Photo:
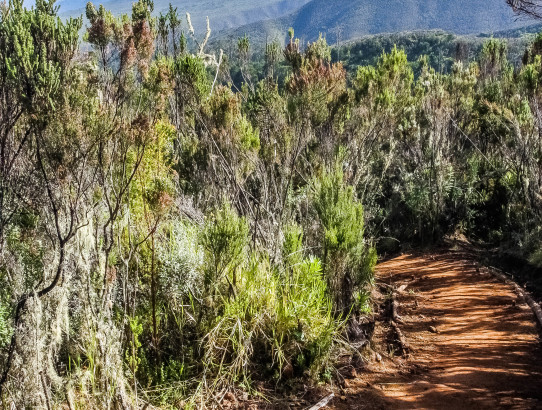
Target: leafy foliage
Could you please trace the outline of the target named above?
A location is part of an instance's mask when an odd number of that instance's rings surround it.
[[[366,245],[364,239],[364,221],[362,205],[356,201],[353,187],[345,185],[342,171],[338,168],[330,174],[325,173],[314,185],[314,193],[313,206],[319,218],[323,237],[321,241],[323,250],[324,271],[328,284],[334,295],[337,310],[349,310],[352,306],[353,293],[360,291],[372,279],[371,275],[376,261],[376,255],[374,250]]]
[[[265,59],[255,57],[250,38],[242,36],[231,53],[205,51],[211,27],[200,42],[189,17],[181,18],[174,7],[155,21],[152,1],[134,2],[130,15],[116,16],[101,7],[87,5],[86,52],[78,55],[80,20],[60,20],[53,1],[38,1],[31,11],[15,0],[2,8],[0,24],[0,203],[0,375],[1,399],[18,407],[133,408],[141,406],[222,406],[222,392],[239,388],[254,395],[256,383],[293,384],[295,379],[329,380],[336,355],[359,318],[369,312],[376,253],[398,252],[403,246],[432,245],[453,234],[491,246],[509,247],[538,262],[541,242],[542,128],[540,115],[542,62],[539,36],[527,49],[522,66],[513,67],[504,40],[488,39],[475,59],[460,47],[454,60],[435,61],[435,54],[409,61],[406,50],[374,38],[363,43],[376,59],[368,63],[357,44],[331,50],[324,35],[306,46],[292,32],[283,52],[275,42],[267,46]],[[423,38],[438,49],[450,47],[447,36],[435,33]],[[431,49],[430,45],[418,44],[416,53]]]

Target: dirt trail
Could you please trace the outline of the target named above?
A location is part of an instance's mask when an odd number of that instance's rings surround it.
[[[542,350],[540,345],[538,325],[530,308],[516,295],[511,287],[497,280],[486,269],[479,269],[463,255],[449,252],[424,257],[405,255],[378,266],[378,280],[397,288],[408,283],[405,291],[398,295],[400,328],[411,348],[408,358],[390,355],[386,345],[390,330],[380,325],[375,335],[375,349],[381,353],[382,360],[369,365],[357,379],[347,381],[341,397],[335,400],[334,409],[493,409],[508,408],[521,409],[542,408]]]

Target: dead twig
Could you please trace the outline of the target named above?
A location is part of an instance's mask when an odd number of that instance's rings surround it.
[[[328,405],[331,400],[335,397],[333,393],[331,393],[331,394],[327,396],[319,402],[310,408],[309,410],[318,410]]]

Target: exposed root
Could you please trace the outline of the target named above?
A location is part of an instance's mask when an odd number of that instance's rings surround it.
[[[407,341],[405,336],[398,325],[404,322],[398,313],[399,303],[397,300],[397,293],[400,292],[404,292],[404,291],[408,285],[403,285],[396,289],[393,289],[390,300],[390,318],[389,322],[394,334],[394,344],[397,344],[402,355],[404,356],[408,355],[410,351],[410,347]]]
[[[401,354],[405,356],[409,354],[410,350],[409,344],[407,343],[406,338],[395,321],[392,320],[391,323],[390,323],[392,327],[397,338],[397,341],[399,345],[401,352]]]

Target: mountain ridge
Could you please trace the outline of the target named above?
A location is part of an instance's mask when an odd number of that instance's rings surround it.
[[[368,0],[262,0],[256,8],[252,0],[187,0],[183,2],[171,1],[183,19],[185,12],[190,12],[196,31],[201,32],[205,30],[205,18],[209,17],[213,33],[211,42],[216,44],[231,41],[248,33],[253,44],[260,44],[274,40],[285,41],[287,32],[290,27],[294,28],[296,36],[305,42],[314,41],[321,34],[325,35],[329,42],[336,44],[357,39],[367,35],[425,30],[442,30],[459,35],[484,33],[490,35],[494,33],[518,30],[533,24],[533,20],[518,19],[505,0],[384,0],[377,1]],[[87,0],[59,0],[60,12],[65,17],[84,14],[84,6]],[[115,14],[127,13],[131,11],[132,0],[111,1],[107,0],[103,5]],[[155,0],[155,14],[166,10],[171,0]],[[31,5],[32,1],[24,4]]]
[[[353,0],[346,2],[335,0],[312,0],[288,16],[240,27],[232,30],[228,30],[221,34],[223,38],[240,36],[246,33],[257,43],[270,38],[284,40],[289,27],[294,28],[296,36],[305,41],[315,41],[321,32],[332,43],[352,40],[367,35],[410,31],[439,29],[458,34],[469,34],[490,33],[516,29],[534,24],[534,20],[518,19],[504,0],[382,0],[377,3],[370,0]]]
[[[200,31],[204,30],[206,17],[211,20],[211,27],[214,32],[219,32],[226,29],[236,28],[268,19],[273,19],[282,17],[298,10],[310,0],[261,0],[256,8],[252,0],[224,0],[220,2],[213,0],[187,0],[182,2],[173,0],[155,0],[154,15],[167,11],[170,3],[177,8],[180,16],[184,17],[186,11],[190,13],[196,30]],[[62,17],[71,17],[85,14],[86,0],[61,0],[56,3],[60,8],[59,12]],[[95,5],[103,4],[105,8],[117,15],[131,12],[133,0],[125,0],[117,1],[107,0],[103,2],[94,1]],[[34,2],[25,2],[26,7],[31,6]]]

